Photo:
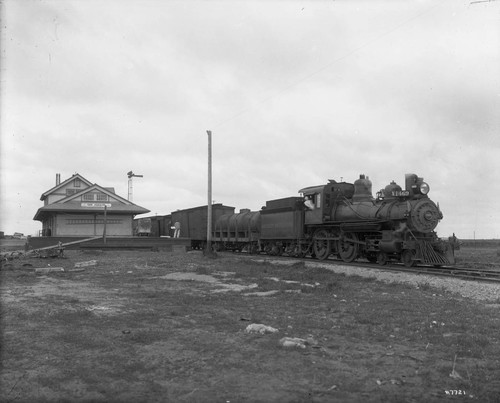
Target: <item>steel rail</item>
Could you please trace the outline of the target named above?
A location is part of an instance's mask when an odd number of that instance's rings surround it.
[[[291,256],[253,255],[243,253],[240,255],[267,257],[272,260],[281,259],[290,259],[307,262],[314,261],[314,262],[364,268],[385,271],[437,276],[455,278],[464,280],[486,282],[500,282],[500,271],[475,269],[470,269],[462,267],[448,266],[421,266],[407,267],[402,264],[393,263],[389,263],[385,265],[374,264],[367,262],[344,262],[343,260],[330,258],[323,260],[314,259],[310,257],[300,258],[295,258]]]
[[[481,281],[500,282],[500,272],[496,272],[488,270],[468,269],[464,269],[452,267],[430,267],[424,266],[408,267],[396,265],[389,265],[381,266],[367,265],[367,267],[374,268],[378,270],[383,270],[397,272],[446,277],[475,281]]]

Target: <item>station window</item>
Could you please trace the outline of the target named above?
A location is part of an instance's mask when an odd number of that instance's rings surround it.
[[[76,178],[74,181],[74,187],[81,187],[81,182],[79,178]]]
[[[87,193],[83,195],[83,200],[88,201],[94,201],[94,194],[92,193]]]
[[[108,196],[106,194],[102,193],[97,193],[96,196],[96,200],[99,201],[106,201],[108,200]]]

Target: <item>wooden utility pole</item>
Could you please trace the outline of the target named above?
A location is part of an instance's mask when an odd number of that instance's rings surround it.
[[[107,220],[107,206],[105,203],[104,208],[104,212],[103,229],[103,243],[106,244],[106,238]]]
[[[207,207],[208,205],[207,214],[207,249],[206,251],[209,256],[212,252],[212,192],[212,147],[211,138],[212,134],[210,130],[207,130],[208,138],[208,197],[207,202],[208,200]]]

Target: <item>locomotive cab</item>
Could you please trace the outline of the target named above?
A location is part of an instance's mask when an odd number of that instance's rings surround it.
[[[299,192],[304,198],[305,213],[305,225],[322,224],[331,221],[333,218],[332,211],[336,205],[345,200],[351,200],[355,195],[355,184],[344,182],[337,182],[334,180],[330,179],[327,185],[313,186],[301,189]]]
[[[304,223],[307,225],[316,224],[320,224],[323,222],[324,210],[324,200],[325,186],[312,186],[299,190],[299,193],[303,196],[304,200],[305,212]]]

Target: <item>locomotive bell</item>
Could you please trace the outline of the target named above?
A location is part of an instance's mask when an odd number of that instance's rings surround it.
[[[373,199],[372,192],[372,183],[366,175],[361,174],[359,179],[354,182],[354,190],[353,201],[356,202],[365,201],[369,201]]]

